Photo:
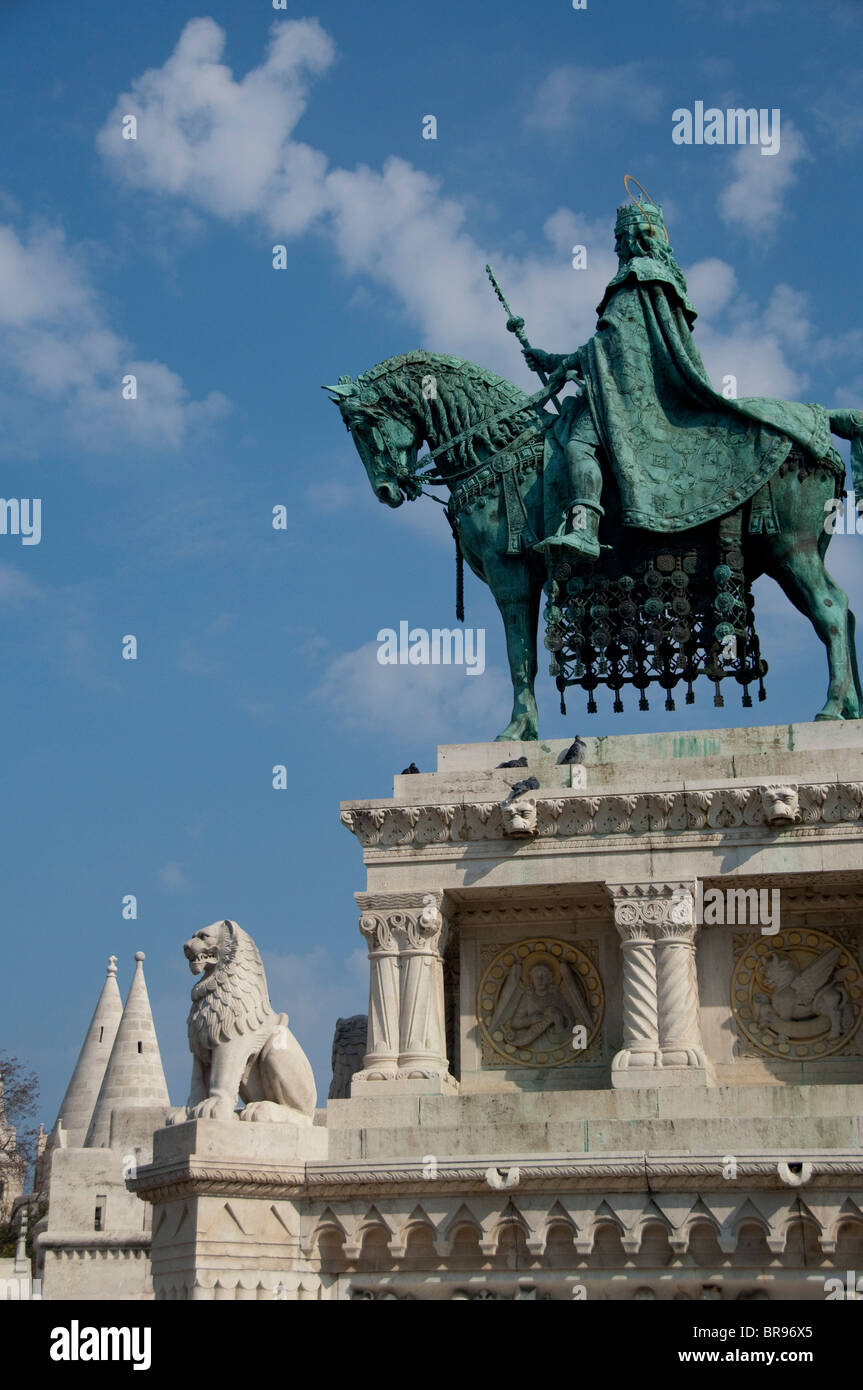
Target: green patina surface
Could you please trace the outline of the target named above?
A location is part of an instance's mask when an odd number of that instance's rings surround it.
[[[676,735],[673,740],[673,748],[672,757],[679,758],[697,757],[720,753],[724,750],[721,737],[713,738],[700,738],[690,735]]]
[[[690,330],[693,318],[675,287],[658,277],[650,260],[640,257],[601,313],[597,333],[579,353],[592,418],[608,459],[612,460],[622,500],[624,524],[664,532],[685,530],[726,514],[753,495],[779,469],[794,441],[818,460],[831,454],[829,413],[824,407],[762,398],[726,399],[712,387]]]
[[[447,516],[461,557],[492,591],[503,618],[514,699],[511,719],[500,739],[536,739],[537,616],[544,584],[578,585],[586,565],[591,593],[606,584],[632,587],[673,569],[680,594],[614,602],[614,622],[627,620],[618,634],[600,597],[580,606],[550,593],[548,650],[586,649],[585,662],[551,664],[560,690],[577,683],[590,693],[603,683],[618,697],[623,684],[640,691],[655,680],[669,693],[680,680],[689,686],[702,673],[717,681],[730,675],[748,689],[747,642],[758,652],[750,617],[749,587],[760,574],[769,574],[813,625],[828,654],[830,685],[818,719],[859,718],[862,694],[854,650],[854,621],[845,595],[825,570],[825,515],[843,490],[844,465],[831,443],[831,433],[852,441],[852,475],[863,496],[863,411],[758,398],[727,399],[712,387],[691,333],[696,314],[666,234],[659,205],[620,208],[615,229],[619,269],[604,292],[595,335],[575,352],[551,355],[529,346],[522,319],[507,318],[544,385],[532,398],[494,372],[460,358],[416,350],[326,388],[338,405],[379,500],[394,508],[436,486],[448,488]],[[563,398],[556,416],[543,407],[568,379],[581,382],[581,395]],[[672,756],[687,757],[692,747],[685,739]],[[702,570],[715,581],[716,593],[698,577]],[[719,653],[733,637],[738,655]],[[722,602],[741,609],[727,620]]]

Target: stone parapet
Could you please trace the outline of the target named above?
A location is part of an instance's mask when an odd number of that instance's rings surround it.
[[[587,1298],[611,1297],[822,1298],[832,1270],[845,1267],[863,1233],[863,1157],[857,1140],[830,1148],[806,1146],[818,1129],[812,1116],[796,1149],[767,1144],[734,1151],[733,1139],[754,1135],[746,1110],[834,1113],[858,1124],[862,1088],[823,1087],[811,1106],[801,1090],[775,1104],[765,1093],[738,1101],[725,1094],[724,1144],[709,1146],[711,1124],[695,1120],[667,1132],[674,1142],[693,1145],[690,1152],[655,1144],[643,1147],[538,1152],[537,1104],[556,1104],[553,1096],[510,1097],[503,1116],[496,1098],[435,1097],[365,1098],[331,1103],[327,1130],[200,1121],[156,1133],[153,1164],[141,1169],[129,1185],[154,1206],[152,1260],[155,1298],[312,1300],[396,1298]],[[704,1089],[681,1088],[676,1092],[612,1092],[592,1097],[592,1112],[609,1108],[634,1123],[665,1106],[669,1120]],[[379,1156],[333,1157],[333,1142],[350,1127],[367,1141],[380,1122]],[[486,1152],[447,1152],[435,1143],[446,1136],[465,1146],[480,1131],[491,1142]],[[514,1146],[512,1121],[518,1113],[535,1124],[532,1149]],[[421,1138],[429,1148],[413,1158],[404,1151]],[[650,1141],[649,1128],[632,1135]]]

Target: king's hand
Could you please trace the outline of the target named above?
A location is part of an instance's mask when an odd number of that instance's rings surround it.
[[[531,347],[524,350],[525,361],[531,370],[537,372],[542,372],[548,375],[555,371],[563,360],[561,355],[548,353],[536,348]]]

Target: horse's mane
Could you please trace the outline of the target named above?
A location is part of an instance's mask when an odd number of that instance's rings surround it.
[[[397,412],[420,417],[426,439],[442,442],[459,435],[479,418],[490,417],[507,409],[524,405],[524,409],[477,432],[450,451],[457,461],[466,468],[480,463],[475,447],[484,441],[492,452],[502,449],[535,421],[535,413],[524,391],[495,372],[468,360],[418,349],[388,358],[356,377],[356,386],[368,388]],[[429,397],[421,390],[424,375],[434,375],[436,383],[435,393]],[[368,411],[375,413],[375,404]]]

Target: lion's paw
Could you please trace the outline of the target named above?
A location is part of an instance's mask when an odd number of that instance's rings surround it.
[[[167,1113],[165,1120],[165,1125],[168,1126],[185,1123],[189,1118],[189,1109],[185,1106],[179,1107],[172,1107]]]
[[[233,1104],[221,1097],[210,1097],[189,1109],[189,1119],[231,1120],[235,1113]]]
[[[240,1119],[251,1122],[285,1123],[295,1121],[296,1113],[290,1107],[268,1101],[249,1102],[240,1113]]]

